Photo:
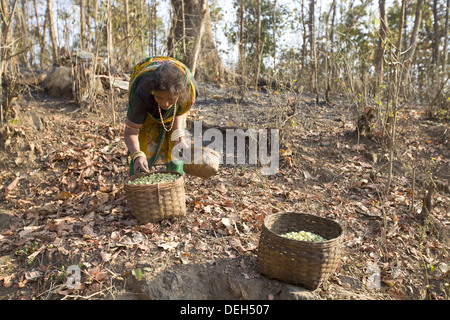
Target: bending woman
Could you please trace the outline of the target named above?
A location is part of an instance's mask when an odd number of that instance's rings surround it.
[[[124,134],[125,143],[132,158],[130,165],[130,174],[141,172],[149,172],[151,166],[165,164],[167,169],[183,174],[183,162],[172,158],[172,149],[184,140],[184,133],[187,113],[191,107],[195,103],[196,95],[195,83],[188,68],[180,62],[170,57],[159,56],[146,59],[135,66],[129,83],[129,98],[127,116]]]

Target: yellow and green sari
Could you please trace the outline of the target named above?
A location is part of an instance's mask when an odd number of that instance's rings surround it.
[[[146,155],[150,169],[154,165],[164,164],[168,170],[180,172],[183,175],[183,162],[172,158],[171,152],[174,147],[174,141],[170,141],[173,130],[166,131],[160,118],[154,118],[151,114],[147,114],[146,118],[141,128],[138,136],[140,148]],[[185,75],[186,85],[189,86],[190,99],[185,105],[179,105],[175,104],[164,113],[163,120],[166,127],[172,123],[173,117],[185,114],[195,102],[196,94],[195,86],[189,69],[182,63],[172,58],[163,56],[157,56],[144,59],[134,67],[129,84],[129,99],[128,104],[130,108],[133,97],[135,93],[138,81],[143,76],[154,70],[164,63],[170,63],[176,66]],[[134,173],[133,161],[130,161],[130,174]],[[185,122],[182,127],[185,128]]]

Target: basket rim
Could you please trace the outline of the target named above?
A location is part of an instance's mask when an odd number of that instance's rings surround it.
[[[273,235],[274,235],[279,239],[288,243],[301,243],[315,246],[319,246],[330,243],[338,241],[343,238],[344,234],[344,229],[337,221],[327,218],[305,213],[297,212],[283,212],[271,214],[265,217],[261,226]],[[278,234],[273,231],[266,225],[267,219],[272,218],[276,218],[276,216],[280,217],[284,215],[301,215],[311,217],[314,219],[322,219],[332,223],[339,227],[340,231],[339,236],[323,241],[318,242],[301,240],[291,239],[284,237]]]
[[[154,171],[148,172],[140,174],[135,174],[131,176],[129,176],[125,179],[124,184],[125,185],[129,187],[133,187],[152,186],[157,186],[155,185],[164,186],[176,182],[182,178],[184,178],[182,174],[178,172],[169,170],[156,170]],[[162,183],[143,185],[134,185],[127,183],[139,177],[150,175],[156,173],[170,173],[178,175],[178,176],[179,177],[172,181]]]
[[[191,149],[191,153],[194,153],[196,149],[201,149],[202,151],[202,157],[203,157],[205,152],[210,154],[215,157],[220,161],[221,155],[219,152],[211,148],[204,146],[192,146]],[[198,164],[192,163],[184,163],[184,165],[196,165]]]
[[[207,146],[191,146],[190,148],[191,150],[198,149],[206,150],[211,152],[211,153],[219,155],[219,152],[214,149]]]

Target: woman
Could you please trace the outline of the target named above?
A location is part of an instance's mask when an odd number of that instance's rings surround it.
[[[187,112],[195,102],[196,94],[195,83],[188,68],[180,62],[170,57],[159,56],[146,59],[135,66],[129,83],[129,103],[124,134],[125,143],[132,158],[130,165],[130,174],[142,172],[148,172],[151,167],[155,165],[165,164],[167,169],[183,174],[183,162],[172,158],[171,152],[175,145],[183,142]]]

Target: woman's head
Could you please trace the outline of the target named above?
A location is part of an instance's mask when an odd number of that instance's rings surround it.
[[[165,107],[164,102],[170,103],[172,100],[172,104],[178,101],[181,104],[185,104],[189,97],[189,88],[186,82],[186,75],[174,65],[170,63],[164,63],[149,74],[149,88],[157,101],[162,107]],[[165,98],[163,99],[157,99],[159,98]],[[174,101],[173,98],[177,98]]]

